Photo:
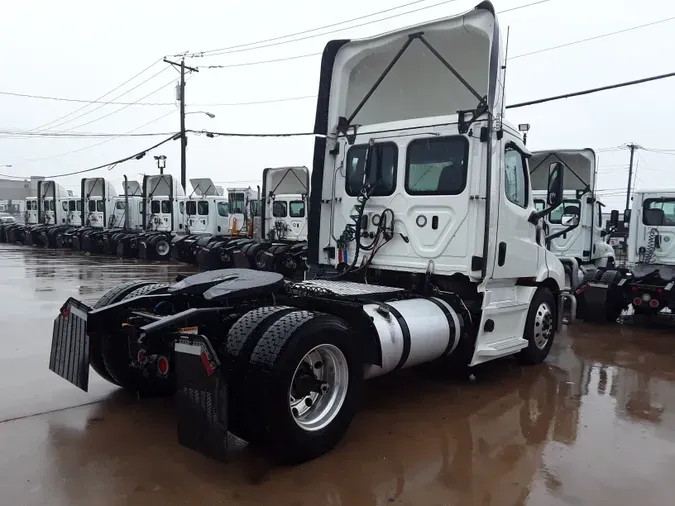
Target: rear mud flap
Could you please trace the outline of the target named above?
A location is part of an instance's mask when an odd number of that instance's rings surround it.
[[[180,444],[214,459],[226,460],[228,447],[227,426],[227,385],[220,368],[220,364],[212,345],[206,337],[198,335],[188,336],[183,335],[175,344],[174,348],[177,388],[176,395],[177,421],[177,435]]]
[[[90,308],[76,299],[69,298],[61,309],[61,313],[54,322],[49,369],[60,376],[86,392],[88,391],[89,369],[89,338],[87,334],[87,316]]]

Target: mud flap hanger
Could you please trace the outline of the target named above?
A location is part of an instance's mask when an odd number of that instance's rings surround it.
[[[353,120],[370,98],[397,62],[416,38],[429,49],[429,50],[464,86],[479,102],[475,110],[463,111],[458,111],[458,130],[460,134],[466,133],[471,125],[479,116],[488,111],[487,100],[487,96],[481,96],[443,56],[424,38],[424,32],[418,32],[409,35],[407,40],[386,68],[349,117],[350,118],[339,117],[337,128],[338,134],[345,135],[350,146],[354,143],[356,136],[357,125],[352,125]],[[472,115],[468,121],[465,120],[465,113],[471,113]],[[353,127],[352,133],[348,134],[349,127]]]

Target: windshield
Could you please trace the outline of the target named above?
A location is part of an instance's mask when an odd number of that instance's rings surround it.
[[[675,199],[660,198],[662,199],[646,199],[643,206],[643,224],[649,226],[675,226]]]
[[[230,212],[234,214],[243,214],[245,207],[245,197],[244,193],[229,193],[228,197],[229,203]]]

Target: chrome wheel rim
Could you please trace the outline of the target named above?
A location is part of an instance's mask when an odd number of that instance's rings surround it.
[[[550,306],[547,302],[543,302],[539,306],[535,315],[534,326],[534,341],[537,348],[544,349],[552,336],[553,332],[553,313]]]
[[[296,368],[289,390],[289,407],[291,415],[299,427],[307,431],[317,431],[327,426],[338,414],[343,404],[347,394],[349,379],[349,368],[345,356],[338,347],[328,344],[322,344],[312,349],[305,355]]]

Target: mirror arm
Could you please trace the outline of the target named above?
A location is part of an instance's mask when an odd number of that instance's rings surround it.
[[[536,225],[540,219],[546,216],[552,212],[560,203],[548,207],[540,211],[533,211],[528,218],[528,221],[533,224]]]

